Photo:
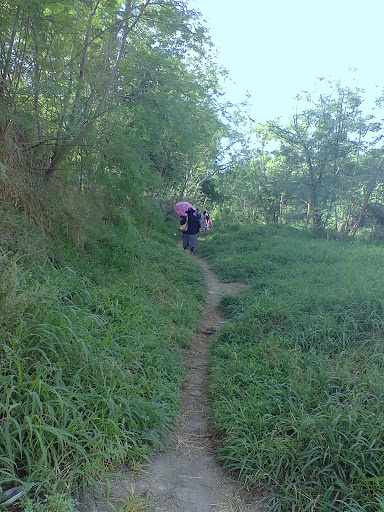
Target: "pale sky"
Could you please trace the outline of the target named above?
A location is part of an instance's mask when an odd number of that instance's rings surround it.
[[[188,6],[202,13],[218,53],[217,62],[228,70],[235,86],[227,88],[229,99],[237,103],[245,98],[246,91],[251,92],[252,116],[258,123],[281,116],[283,120],[288,119],[293,110],[293,96],[303,90],[315,91],[319,89],[317,77],[341,81],[342,86],[359,87],[367,90],[367,97],[373,98],[379,96],[384,89],[384,0],[235,0],[188,0]],[[370,111],[370,103],[365,108]]]

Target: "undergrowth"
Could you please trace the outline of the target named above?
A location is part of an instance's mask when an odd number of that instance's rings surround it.
[[[122,462],[130,466],[149,457],[154,450],[163,446],[180,406],[179,388],[183,372],[182,353],[198,323],[205,291],[199,271],[183,264],[185,257],[165,230],[148,228],[142,232],[125,220],[96,227],[77,250],[68,237],[59,241],[31,224],[26,217],[4,208],[1,219],[2,245],[0,251],[0,350],[1,365],[0,386],[0,486],[3,491],[22,484],[28,491],[12,510],[22,510],[66,512],[73,509],[71,493],[94,482]]]
[[[284,227],[252,225],[224,231],[217,222],[214,229],[203,239],[200,250],[223,280],[244,280],[249,286],[241,295],[223,300],[221,304],[223,312],[230,320],[215,338],[210,361],[210,427],[222,439],[218,457],[224,466],[235,473],[249,490],[265,487],[271,492],[270,510],[276,512],[320,511],[325,512],[376,512],[384,509],[384,457],[384,411],[381,403],[384,392],[384,293],[383,248],[345,242],[313,239],[309,234]]]

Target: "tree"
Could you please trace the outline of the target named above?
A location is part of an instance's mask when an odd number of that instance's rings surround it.
[[[377,156],[381,157],[377,163],[372,176],[369,183],[363,188],[363,201],[356,218],[353,223],[351,227],[349,232],[351,237],[354,237],[363,220],[364,216],[367,211],[368,206],[372,195],[375,188],[378,182],[383,182],[384,174],[384,158],[382,155],[382,151],[380,151],[379,155],[375,155],[377,160]]]
[[[347,169],[356,164],[361,153],[369,147],[369,143],[365,142],[365,138],[372,128],[369,123],[370,118],[363,118],[360,108],[362,101],[359,91],[352,91],[337,84],[334,93],[326,95],[320,95],[318,102],[313,102],[309,94],[306,99],[311,107],[293,117],[290,125],[284,128],[274,121],[267,124],[272,135],[281,145],[280,151],[286,162],[288,167],[295,170],[295,175],[300,178],[301,190],[303,194],[300,199],[307,205],[307,221],[311,220],[314,231],[319,231],[333,218],[337,229],[338,220],[336,212],[338,205],[344,194],[343,187],[343,179]]]
[[[123,4],[116,0],[91,0],[86,2],[23,0],[16,5],[12,2],[3,2],[0,47],[1,63],[0,98],[5,115],[0,120],[2,129],[17,121],[18,138],[23,140],[23,152],[34,173],[77,187],[83,192],[94,191],[108,183],[131,198],[160,194],[179,196],[194,190],[205,170],[219,157],[221,137],[228,132],[220,113],[218,75],[221,71],[215,64],[210,53],[210,42],[206,31],[201,24],[199,13],[188,9],[185,2],[178,0],[132,0]]]

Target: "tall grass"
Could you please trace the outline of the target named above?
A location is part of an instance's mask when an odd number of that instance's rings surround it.
[[[314,240],[307,234],[290,229],[262,226],[249,226],[222,231],[218,223],[203,241],[201,250],[224,280],[242,280],[249,283],[248,290],[235,298],[227,298],[220,304],[229,321],[214,342],[210,363],[210,426],[222,439],[218,455],[224,466],[235,472],[250,490],[264,485],[271,493],[271,511],[291,512],[308,511],[363,511],[376,512],[384,509],[384,411],[382,404],[384,393],[384,373],[383,306],[384,292],[383,249],[337,241]]]
[[[163,446],[180,405],[179,387],[183,373],[182,352],[198,322],[204,291],[202,275],[184,264],[185,256],[177,248],[172,238],[152,231],[140,232],[124,223],[98,230],[79,253],[70,248],[70,244],[53,245],[46,236],[26,223],[22,217],[9,216],[2,224],[2,231],[9,235],[0,252],[0,354],[1,364],[0,387],[0,487],[4,490],[21,484],[30,490],[24,505],[34,511],[47,510],[47,496],[61,496],[87,485],[123,462],[130,465],[149,457],[153,450]],[[63,498],[54,510],[65,512],[72,507],[70,499]]]

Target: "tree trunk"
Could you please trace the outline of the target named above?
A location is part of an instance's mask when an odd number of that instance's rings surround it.
[[[284,209],[284,194],[282,193],[280,197],[279,208],[279,217],[278,221],[280,225],[281,224],[283,223]]]
[[[309,201],[307,201],[306,215],[305,224],[305,229],[307,229],[311,213],[311,202]]]

